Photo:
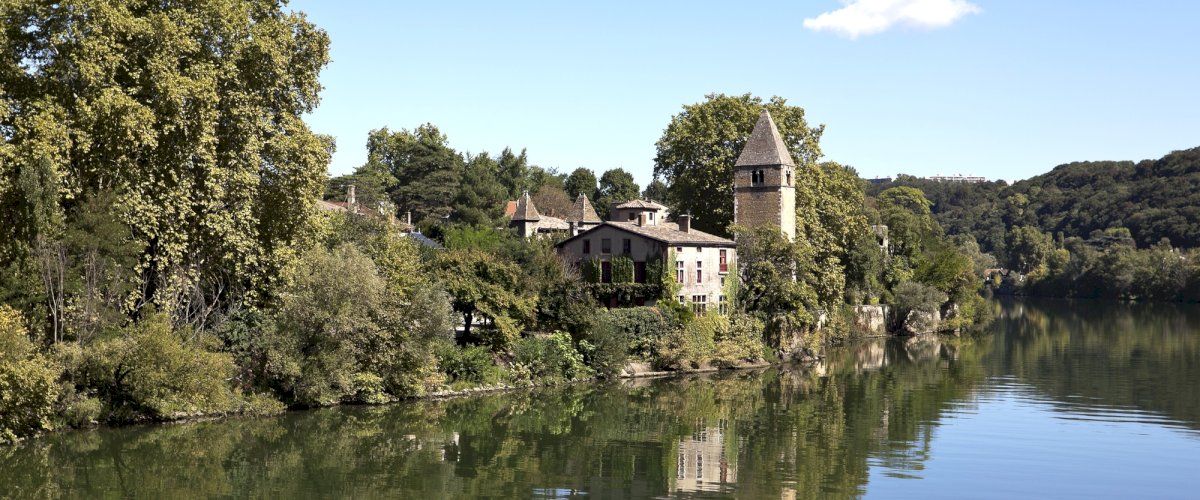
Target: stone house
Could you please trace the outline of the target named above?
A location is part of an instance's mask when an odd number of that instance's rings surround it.
[[[510,218],[510,227],[515,228],[520,236],[527,238],[536,236],[541,237],[556,235],[572,235],[600,224],[602,221],[586,196],[582,194],[578,197],[569,212],[562,218],[540,213],[536,207],[529,193],[525,192],[518,200],[508,202],[504,214]]]
[[[604,221],[557,244],[558,253],[569,263],[583,267],[586,262],[595,259],[600,263],[600,283],[611,283],[613,279],[612,260],[617,257],[627,257],[633,261],[634,283],[647,283],[651,266],[658,265],[666,272],[673,274],[680,288],[675,299],[684,304],[688,304],[698,313],[712,311],[724,314],[731,298],[724,295],[727,279],[736,279],[736,244],[731,240],[693,229],[689,215],[679,215],[675,223],[666,222],[663,218],[667,208],[655,203],[647,203],[635,209],[637,204],[624,203],[624,209],[612,211],[613,217],[623,219]],[[608,306],[627,305],[654,305],[654,299],[642,297],[633,304],[619,304],[611,300]]]

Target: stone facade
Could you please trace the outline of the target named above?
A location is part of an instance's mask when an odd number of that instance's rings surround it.
[[[734,180],[734,223],[749,227],[765,225],[777,226],[792,241],[795,237],[795,188],[796,176],[794,163],[768,111],[764,109],[735,165]]]
[[[656,259],[662,264],[664,271],[676,277],[680,289],[675,299],[697,311],[722,313],[733,298],[723,296],[726,279],[736,279],[736,245],[733,241],[690,228],[690,218],[685,215],[676,223],[657,222],[651,225],[646,217],[639,217],[640,222],[608,221],[561,242],[557,246],[558,252],[568,264],[579,265],[588,260],[598,259],[602,266],[618,256],[630,257],[635,267],[635,282],[644,282],[648,262]],[[653,305],[652,301],[643,305]]]

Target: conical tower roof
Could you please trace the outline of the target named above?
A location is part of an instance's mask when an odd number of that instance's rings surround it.
[[[570,222],[597,223],[602,222],[590,201],[585,194],[580,194],[577,198],[571,210],[563,220]]]
[[[768,110],[764,107],[759,118],[736,163],[736,167],[767,165],[794,165],[793,161],[785,144]]]
[[[539,221],[541,217],[527,190],[517,201],[516,209],[512,217],[511,221]]]

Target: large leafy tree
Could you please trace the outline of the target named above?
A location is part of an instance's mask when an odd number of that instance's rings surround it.
[[[367,143],[368,161],[355,173],[366,174],[377,171],[387,172],[398,182],[386,190],[399,211],[411,211],[415,221],[427,218],[440,219],[449,217],[452,212],[452,202],[458,191],[463,172],[464,160],[456,151],[449,147],[447,137],[433,124],[424,124],[413,130],[403,129],[394,133],[385,127],[370,132]]]
[[[684,106],[683,111],[673,117],[657,143],[654,172],[656,177],[664,179],[667,185],[667,201],[677,212],[695,214],[694,227],[717,234],[729,235],[728,227],[733,221],[733,171],[736,160],[746,142],[763,107],[769,110],[797,166],[802,169],[814,167],[821,154],[818,143],[824,126],[809,127],[802,108],[788,105],[785,99],[776,96],[765,102],[761,98],[747,94],[736,96],[709,94],[703,102]],[[804,181],[801,175],[797,180],[798,186]]]
[[[565,181],[565,190],[572,199],[577,198],[581,193],[594,201],[597,197],[597,179],[592,170],[584,167],[580,167],[572,171]]]
[[[599,181],[599,189],[597,193],[597,201],[596,208],[602,217],[606,217],[611,204],[637,199],[640,194],[640,187],[635,183],[633,175],[621,168],[616,168],[604,172]]]
[[[320,193],[333,141],[312,133],[301,118],[318,103],[319,72],[328,61],[329,37],[299,14],[285,11],[282,0],[191,2],[132,0],[17,0],[0,3],[0,183],[0,203],[7,220],[0,227],[0,239],[9,244],[0,259],[10,263],[41,234],[56,239],[55,230],[32,216],[50,193],[50,212],[61,211],[69,217],[83,200],[110,190],[120,197],[118,218],[131,229],[129,237],[141,250],[137,265],[142,285],[135,304],[155,302],[174,313],[198,289],[212,291],[222,300],[257,297],[292,259],[294,244],[304,233],[312,200]]]

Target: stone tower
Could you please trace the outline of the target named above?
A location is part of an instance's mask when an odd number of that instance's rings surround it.
[[[769,224],[778,227],[789,240],[795,240],[795,166],[787,148],[768,111],[764,108],[747,142],[737,160],[734,171],[734,223],[749,227]]]

